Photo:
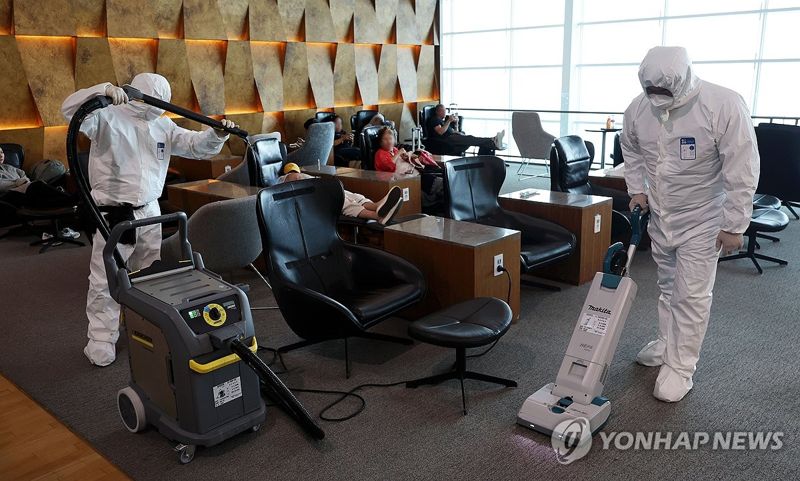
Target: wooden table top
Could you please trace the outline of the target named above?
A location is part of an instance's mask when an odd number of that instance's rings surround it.
[[[624,179],[624,163],[616,167],[597,170],[590,170],[589,175],[591,177],[619,178]]]
[[[510,236],[520,235],[519,231],[467,222],[432,216],[427,216],[387,227],[384,231],[394,231],[412,236],[432,239],[454,244],[470,247],[479,247]]]
[[[584,208],[610,201],[610,197],[560,192],[530,188],[510,193],[500,195],[500,199],[508,199],[553,204],[566,207],[577,208]]]
[[[315,166],[307,166],[301,168],[302,172],[314,176],[320,176],[324,175],[331,176],[336,176],[348,174],[360,169],[356,169],[349,167],[341,167],[326,165],[324,165],[319,167]]]
[[[253,186],[249,186],[213,179],[200,180],[178,184],[167,185],[169,189],[190,191],[194,193],[203,194],[220,198],[230,199],[247,197],[258,193],[260,188]]]
[[[376,171],[359,169],[352,169],[352,171],[341,174],[337,174],[338,177],[342,177],[367,180],[370,181],[388,183],[393,183],[399,181],[417,178],[418,179],[420,175],[408,175],[391,172]]]

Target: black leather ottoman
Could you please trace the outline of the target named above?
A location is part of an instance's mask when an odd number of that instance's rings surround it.
[[[744,234],[747,238],[747,250],[731,255],[719,258],[719,262],[745,258],[750,258],[757,269],[759,274],[763,274],[763,270],[758,262],[758,259],[777,263],[780,265],[788,265],[787,261],[757,253],[755,251],[757,244],[756,238],[760,233],[767,232],[778,232],[784,230],[787,226],[789,222],[788,216],[780,210],[768,209],[755,209],[752,215],[751,222],[747,230]]]
[[[466,349],[484,346],[497,341],[503,336],[510,326],[513,312],[504,301],[495,298],[483,297],[459,303],[424,317],[411,324],[409,328],[409,335],[420,342],[456,349],[456,360],[455,369],[449,372],[407,382],[405,387],[412,388],[428,384],[438,384],[445,380],[459,379],[461,385],[463,413],[467,415],[464,379],[471,379],[500,384],[507,387],[517,387],[517,382],[466,370]]]

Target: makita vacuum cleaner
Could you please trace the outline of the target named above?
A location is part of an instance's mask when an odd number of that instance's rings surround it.
[[[243,290],[205,269],[200,254],[192,251],[187,238],[187,219],[185,213],[121,222],[111,230],[93,199],[83,166],[78,162],[77,139],[81,123],[91,113],[112,103],[108,97],[96,97],[83,104],[70,122],[67,138],[67,154],[70,167],[75,176],[83,199],[106,242],[103,255],[111,295],[121,305],[128,344],[131,381],[117,396],[119,413],[126,428],[133,433],[151,425],[168,438],[178,443],[179,461],[184,464],[192,461],[197,446],[212,446],[244,431],[258,431],[267,413],[261,390],[283,408],[314,438],[322,439],[324,434],[300,403],[267,365],[256,355],[257,345],[249,301]],[[178,221],[182,252],[181,260],[173,265],[158,261],[144,270],[129,272],[116,247],[125,231],[149,225]],[[247,133],[237,128],[224,128],[220,122],[144,94],[128,85],[125,90],[131,100],[143,102],[247,139]]]

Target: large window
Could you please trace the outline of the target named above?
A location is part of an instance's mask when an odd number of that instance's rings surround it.
[[[800,0],[586,0],[442,0],[442,98],[445,104],[457,103],[459,108],[559,110],[621,112],[641,90],[637,77],[638,65],[649,48],[656,45],[678,45],[686,47],[701,78],[731,88],[742,95],[756,116],[800,116],[800,95],[793,95],[791,84],[800,74],[800,43],[795,40],[797,27],[800,23]],[[584,131],[604,123],[607,115],[576,115],[542,114],[545,129],[556,135],[575,133],[599,141]],[[490,135],[502,128],[508,129],[510,141],[510,112],[466,112],[468,131],[477,135]],[[515,146],[510,142],[510,154],[517,154]]]

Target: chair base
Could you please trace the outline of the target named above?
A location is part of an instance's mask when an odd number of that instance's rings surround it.
[[[768,256],[755,252],[755,250],[758,246],[755,237],[757,236],[761,236],[761,234],[750,235],[748,239],[746,251],[740,251],[739,253],[722,257],[717,261],[720,262],[748,258],[753,262],[759,274],[763,274],[763,270],[758,260],[773,262],[783,266],[788,265],[788,261]],[[770,236],[763,236],[769,240]]]
[[[329,338],[313,340],[305,340],[280,347],[276,350],[279,355],[301,348],[332,340],[336,340],[340,339],[344,340],[345,368],[346,379],[349,379],[351,370],[350,365],[348,342],[348,337],[353,337],[365,339],[376,340],[404,345],[413,345],[412,339],[376,333],[366,332],[356,334],[352,334],[348,336],[333,338]]]
[[[518,387],[515,381],[493,376],[466,370],[466,349],[462,347],[456,349],[456,362],[455,369],[451,371],[406,382],[406,388],[415,388],[424,385],[436,385],[448,380],[457,379],[460,381],[462,398],[462,405],[463,415],[467,415],[467,407],[464,380],[469,379],[482,381],[502,385],[506,387]]]
[[[790,201],[783,201],[783,206],[787,208],[795,218],[796,220],[800,220],[800,216],[794,209],[794,207],[800,207],[800,203],[798,203]]]
[[[39,255],[45,252],[50,248],[64,243],[79,246],[85,246],[85,244],[81,241],[76,240],[72,238],[62,236],[61,233],[60,223],[58,219],[53,219],[52,222],[53,230],[52,237],[45,239],[41,239],[30,243],[29,246],[35,246],[42,245],[39,251]]]

